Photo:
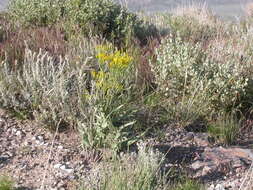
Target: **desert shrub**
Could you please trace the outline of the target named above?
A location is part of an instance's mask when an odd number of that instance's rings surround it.
[[[117,4],[110,0],[75,0],[71,0],[66,3],[67,18],[73,26],[78,26],[85,35],[91,34],[101,36],[118,44],[124,43],[130,39],[130,38],[135,37],[142,42],[146,41],[148,37],[155,35],[157,31],[153,25],[144,22],[138,18],[136,14],[130,12],[125,8]]]
[[[218,110],[228,111],[228,109],[233,107],[238,101],[241,95],[245,94],[245,88],[247,85],[247,78],[242,73],[244,67],[233,59],[227,60],[227,62],[221,63],[210,57],[201,49],[200,45],[193,45],[187,42],[183,42],[180,38],[173,39],[169,38],[164,40],[160,48],[157,49],[157,61],[155,64],[151,65],[155,74],[156,82],[158,85],[158,90],[164,94],[167,98],[168,104],[172,107],[179,106],[182,102],[184,107],[188,105],[189,106],[186,110],[190,109],[190,110],[195,112],[197,110],[205,114],[209,114]],[[197,109],[191,109],[199,107]]]
[[[0,90],[0,97],[1,105],[7,108],[12,109],[18,112],[23,111],[27,112],[27,114],[32,115],[46,126],[54,128],[56,126],[60,123],[65,123],[72,124],[71,117],[71,113],[77,111],[69,104],[76,104],[76,97],[74,98],[78,93],[78,90],[83,90],[85,87],[85,75],[84,71],[80,72],[71,68],[67,60],[63,59],[59,59],[58,61],[52,57],[41,51],[39,54],[34,53],[26,49],[25,59],[23,65],[18,69],[13,69],[8,63],[4,63],[1,65]]]
[[[130,41],[134,37],[142,43],[147,43],[148,38],[158,36],[158,32],[155,26],[150,23],[142,21],[136,14],[130,12],[125,8],[110,0],[90,0],[92,1],[84,0],[59,0],[55,1],[51,0],[43,1],[45,0],[13,0],[9,5],[9,15],[15,23],[26,26],[50,26],[60,21],[67,22],[64,26],[64,30],[67,31],[69,39],[73,35],[75,35],[80,32],[86,36],[86,37],[91,35],[96,36],[100,36],[114,42],[119,45]]]
[[[64,12],[64,0],[33,0],[12,0],[9,5],[8,8],[9,13],[11,17],[14,22],[18,22],[20,25],[31,26],[44,26],[51,25],[57,22],[63,16]]]
[[[251,110],[253,97],[252,96],[253,83],[252,82],[252,55],[252,45],[253,41],[252,34],[250,30],[246,31],[241,31],[245,29],[241,29],[240,25],[235,25],[232,32],[231,36],[227,38],[218,38],[210,42],[209,46],[206,50],[207,54],[219,64],[230,63],[228,64],[240,65],[241,69],[238,68],[239,73],[243,78],[247,78],[248,81],[245,87],[245,93],[241,94],[239,92],[238,96],[241,100],[237,103],[239,106],[241,111],[245,114]]]

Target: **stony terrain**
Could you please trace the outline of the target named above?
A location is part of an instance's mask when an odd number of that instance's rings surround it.
[[[87,179],[85,176],[96,167],[96,163],[98,163],[102,157],[100,153],[86,151],[80,147],[80,138],[71,130],[65,131],[60,133],[54,132],[52,133],[37,126],[32,121],[17,121],[1,110],[0,119],[0,175],[5,175],[12,176],[15,180],[19,189],[57,189],[61,190],[76,189],[82,180]],[[253,149],[240,147],[230,147],[214,146],[210,137],[205,133],[198,133],[190,132],[184,129],[167,128],[165,142],[156,142],[151,139],[146,144],[166,154],[166,166],[179,169],[182,168],[193,178],[198,179],[208,184],[208,190],[238,190],[240,186],[248,182],[247,178],[252,177],[252,171]]]

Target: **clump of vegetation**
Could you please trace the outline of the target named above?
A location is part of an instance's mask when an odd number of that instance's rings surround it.
[[[40,0],[12,0],[10,3],[8,8],[11,19],[21,25],[30,26],[46,26],[55,24],[57,22],[63,17],[64,13],[64,2],[66,1],[56,0],[46,0],[48,1]]]
[[[44,52],[48,52],[51,56],[62,56],[66,55],[68,44],[69,43],[65,40],[64,33],[62,33],[60,25],[55,25],[51,27],[47,27],[25,28],[19,27],[15,29],[8,23],[4,22],[3,26],[5,33],[3,40],[0,45],[0,61],[6,61],[10,63],[14,66],[18,67],[23,64],[25,55],[25,49],[28,48],[39,53],[40,49]]]
[[[35,53],[27,49],[25,55],[24,62],[21,67],[17,69],[13,69],[11,64],[7,62],[3,62],[0,69],[0,102],[3,107],[13,110],[16,114],[25,116],[29,118],[34,117],[39,122],[48,128],[61,130],[68,126],[71,126],[81,130],[84,145],[91,148],[109,147],[116,151],[120,150],[122,147],[127,146],[136,141],[137,137],[132,136],[130,130],[135,122],[132,115],[135,111],[128,104],[131,100],[131,94],[133,90],[129,84],[133,79],[134,76],[129,74],[132,70],[133,64],[132,62],[133,58],[126,53],[118,50],[109,49],[105,46],[94,46],[98,53],[88,51],[89,42],[87,42],[85,60],[81,63],[73,65],[65,58],[55,58],[43,52]]]
[[[195,43],[197,42],[201,42],[205,43],[208,40],[215,37],[218,34],[221,22],[216,18],[215,17],[211,11],[207,9],[208,8],[204,5],[191,4],[191,5],[178,7],[172,14],[166,17],[167,19],[167,23],[171,31],[174,35],[179,35],[182,39],[190,41]]]
[[[231,144],[235,143],[236,139],[239,134],[240,128],[240,123],[236,117],[232,115],[224,115],[224,114],[221,116],[215,121],[209,124],[208,129],[209,133],[217,139],[217,141],[218,141],[227,145],[233,145]]]
[[[228,62],[221,64],[217,63],[214,59],[210,58],[203,50],[200,45],[192,45],[191,43],[182,41],[181,38],[169,38],[160,45],[162,46],[157,49],[157,63],[152,65],[159,91],[166,97],[168,109],[173,110],[173,117],[182,110],[184,111],[182,118],[187,118],[191,120],[200,117],[212,116],[212,114],[219,110],[228,111],[232,107],[239,101],[239,97],[244,95],[248,80],[248,78],[242,75],[244,67],[238,62]],[[172,109],[176,107],[176,111]]]
[[[195,181],[187,179],[188,180],[186,180],[180,184],[174,189],[176,190],[203,190],[205,189],[203,185]]]
[[[117,44],[128,43],[135,38],[142,42],[146,41],[148,37],[152,37],[153,35],[157,35],[157,30],[151,24],[145,23],[135,14],[130,12],[125,8],[117,4],[110,0],[99,0],[101,1],[93,0],[71,0],[66,3],[67,20],[70,20],[70,23],[79,28],[86,35],[92,34],[101,36]]]
[[[8,177],[4,176],[0,176],[0,189],[3,190],[13,190],[14,188],[14,182]]]
[[[133,58],[126,53],[115,49],[109,43],[108,45],[98,46],[96,48],[97,53],[96,54],[97,64],[95,69],[91,71],[91,87],[90,92],[86,91],[84,93],[84,97],[91,103],[96,106],[95,115],[89,117],[90,121],[85,123],[90,124],[83,128],[84,132],[83,139],[85,144],[102,147],[103,146],[111,146],[115,150],[120,150],[123,146],[128,146],[136,141],[139,138],[131,136],[131,128],[133,128],[135,122],[133,117],[136,110],[131,105],[133,97],[134,86],[129,84],[134,81],[134,76],[129,73],[134,72],[133,67],[134,65]],[[93,133],[94,139],[88,135]]]
[[[159,188],[165,188],[166,186],[165,182],[163,178],[160,170],[161,162],[161,155],[151,150],[145,150],[145,147],[139,146],[139,154],[134,158],[130,155],[126,155],[119,160],[115,160],[112,164],[108,166],[103,168],[102,171],[101,179],[96,186],[100,189],[105,190],[130,189],[141,189],[154,190]],[[96,181],[92,183],[97,183]]]
[[[98,176],[94,177],[97,174],[91,173],[89,177],[93,180],[88,182],[84,181],[83,185],[83,189],[87,189],[91,190],[95,188],[103,190],[115,190],[119,189],[130,190],[139,190],[141,189],[154,190],[202,190],[205,188],[201,184],[195,181],[185,178],[182,180],[178,179],[176,183],[169,180],[171,177],[173,172],[168,167],[167,170],[162,169],[164,164],[165,156],[142,143],[138,143],[138,154],[132,153],[122,154],[119,158],[114,158],[112,162],[108,163],[102,163],[103,165],[98,166],[101,171]]]
[[[120,45],[130,43],[130,40],[136,39],[143,43],[147,43],[148,38],[158,36],[158,32],[154,26],[143,21],[135,14],[130,12],[125,8],[118,4],[110,0],[62,0],[64,1],[59,0],[55,1],[51,0],[47,1],[39,0],[28,0],[24,1],[18,0],[12,0],[9,6],[9,15],[13,22],[29,27],[40,26],[51,26],[60,22],[68,22],[64,29],[70,39],[72,35],[76,35],[80,32],[85,36],[100,36],[115,43],[115,44]]]

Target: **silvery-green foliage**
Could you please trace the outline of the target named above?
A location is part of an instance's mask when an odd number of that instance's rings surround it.
[[[161,47],[157,49],[156,53],[157,57],[157,62],[151,66],[155,74],[159,90],[165,94],[170,100],[176,103],[180,102],[193,96],[201,95],[205,100],[210,102],[210,109],[218,109],[233,106],[237,101],[240,96],[244,93],[248,78],[242,76],[243,66],[235,59],[230,59],[225,62],[221,63],[206,55],[205,53],[198,44],[194,45],[188,42],[184,42],[179,38],[174,39],[170,38],[166,38],[162,43]]]
[[[17,70],[12,68],[6,61],[1,65],[0,72],[0,101],[1,105],[7,108],[16,110],[17,111],[25,111],[35,116],[35,118],[41,121],[49,127],[54,127],[61,121],[72,123],[72,118],[78,110],[76,106],[85,87],[85,83],[86,77],[84,69],[81,66],[78,70],[71,67],[68,60],[63,58],[56,59],[43,52],[35,53],[27,49],[25,55],[24,63],[21,68]]]
[[[66,0],[12,0],[9,5],[8,9],[11,16],[14,21],[18,21],[20,24],[28,26],[43,26],[53,24],[57,22],[63,15],[64,11],[64,1]]]

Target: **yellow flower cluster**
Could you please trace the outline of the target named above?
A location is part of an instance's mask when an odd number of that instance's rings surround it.
[[[96,83],[96,87],[104,91],[104,92],[108,92],[108,90],[113,89],[118,91],[123,89],[123,85],[120,84],[115,77],[111,76],[110,73],[108,73],[101,71],[95,72],[97,71],[92,71],[91,74],[94,79],[95,79]]]
[[[122,77],[122,73],[124,73],[124,70],[127,69],[131,62],[132,62],[133,58],[126,53],[118,50],[114,50],[111,45],[107,45],[103,46],[98,46],[97,49],[97,53],[96,57],[98,61],[100,71],[92,71],[91,74],[92,77],[96,83],[96,87],[100,89],[105,93],[107,93],[112,90],[120,91],[123,90]]]
[[[111,50],[110,46],[100,46],[96,49],[98,49],[98,53],[97,56],[96,56],[100,64],[108,64],[109,68],[124,68],[128,67],[131,62],[132,62],[133,58],[127,54],[123,52],[118,50],[114,51]]]

